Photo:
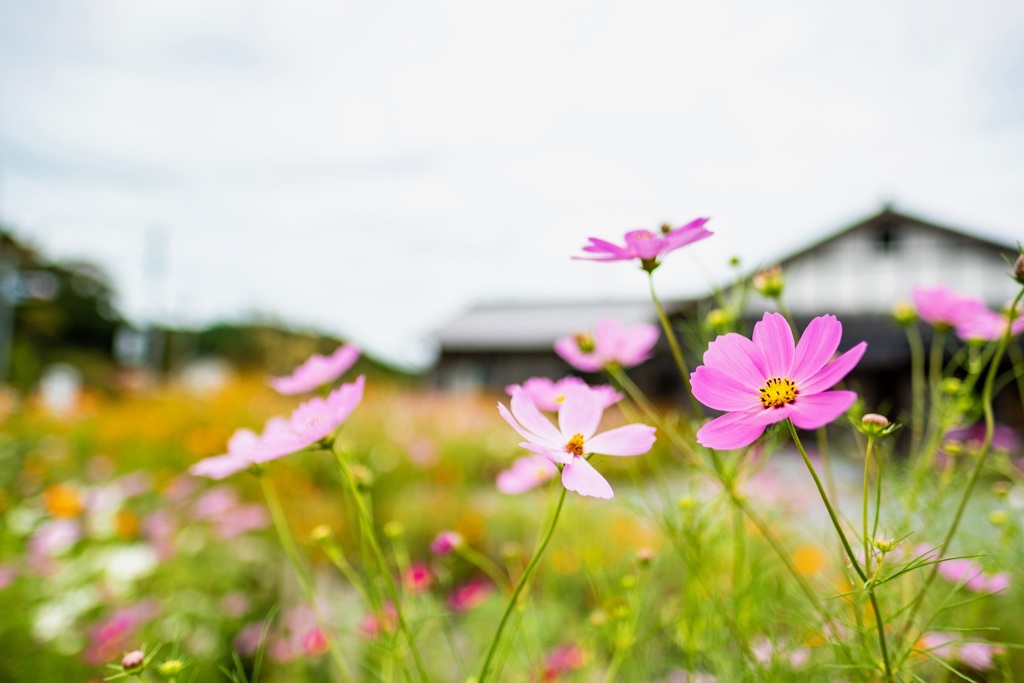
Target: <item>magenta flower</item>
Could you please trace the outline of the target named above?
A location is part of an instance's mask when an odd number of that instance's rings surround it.
[[[660,234],[643,229],[630,231],[625,234],[625,245],[620,246],[595,237],[589,238],[589,244],[583,247],[583,251],[594,256],[580,256],[572,257],[580,260],[611,261],[624,261],[639,259],[647,270],[653,270],[658,264],[660,258],[672,251],[710,236],[714,234],[704,228],[708,218],[699,218],[675,229],[662,229]]]
[[[188,470],[190,474],[219,480],[248,468],[255,463],[259,451],[260,439],[256,433],[247,429],[238,429],[228,441],[228,453],[206,458],[192,465]]]
[[[549,480],[559,471],[557,467],[546,455],[530,455],[516,460],[510,468],[499,473],[496,483],[499,490],[507,494],[519,494],[532,489]]]
[[[975,560],[968,558],[956,558],[944,560],[938,564],[938,574],[951,583],[961,585],[968,591],[979,593],[994,593],[1002,591],[1008,588],[1010,584],[1010,576],[1008,572],[999,572],[991,574],[984,573],[983,569]]]
[[[934,326],[948,329],[957,327],[961,324],[969,321],[982,312],[989,312],[985,304],[980,299],[959,294],[943,285],[929,288],[919,287],[913,290],[912,299],[920,317]]]
[[[350,345],[343,345],[329,356],[314,354],[298,367],[288,377],[273,377],[268,379],[268,384],[278,392],[287,395],[291,395],[309,392],[324,384],[334,381],[348,370],[358,359],[360,352],[357,347]]]
[[[415,595],[424,593],[428,590],[433,581],[433,577],[426,565],[421,563],[413,563],[406,568],[402,578],[402,583],[408,592]]]
[[[581,379],[574,376],[566,376],[556,382],[544,377],[535,377],[528,379],[521,385],[510,385],[505,389],[509,396],[517,389],[522,388],[541,410],[552,411],[557,411],[565,397],[567,391],[572,387],[589,386]],[[589,388],[602,394],[604,401],[603,407],[607,408],[621,400],[623,396],[608,385],[590,386]]]
[[[1024,332],[1024,317],[1018,312],[1011,324],[1008,312],[998,312],[982,307],[969,314],[965,313],[960,321],[956,325],[957,336],[966,341],[999,341],[1004,335],[1009,325],[1012,337]]]
[[[690,377],[693,394],[704,405],[727,413],[704,425],[697,433],[697,442],[709,448],[726,450],[742,448],[754,442],[769,425],[788,419],[801,429],[814,429],[824,426],[849,409],[857,395],[851,391],[828,391],[856,365],[867,347],[864,341],[829,363],[840,342],[842,326],[832,315],[818,317],[810,322],[798,344],[794,344],[792,330],[783,316],[777,313],[765,313],[763,319],[754,325],[752,341],[734,332],[721,336],[710,344],[703,357],[704,365],[696,369]]]
[[[526,441],[519,445],[535,454],[547,457],[551,462],[562,466],[561,480],[566,489],[588,496],[611,499],[614,494],[609,484],[585,458],[586,454],[600,454],[616,456],[636,456],[648,452],[655,442],[655,429],[647,425],[637,424],[625,425],[600,434],[595,434],[604,411],[602,394],[586,388],[570,389],[559,408],[557,427],[543,414],[525,391],[514,391],[511,400],[511,412],[502,404],[498,404],[499,413]]]
[[[649,358],[658,339],[659,332],[655,324],[641,323],[626,328],[617,319],[607,318],[598,322],[595,326],[593,335],[581,333],[559,339],[554,344],[555,352],[579,371],[590,372],[599,371],[611,364],[616,364],[624,368],[632,367],[641,363]]]
[[[249,430],[242,429],[235,432],[228,444],[228,453],[204,459],[191,466],[188,471],[193,475],[221,479],[256,464],[276,459],[314,445],[330,436],[348,417],[361,400],[366,377],[360,376],[355,382],[343,385],[328,395],[326,399],[317,397],[299,405],[288,419],[277,417],[269,419],[259,437]]]
[[[473,579],[455,589],[448,599],[448,606],[455,612],[465,612],[482,604],[494,591],[493,585],[481,579]]]
[[[444,531],[438,534],[430,546],[431,552],[437,555],[447,555],[464,545],[465,541],[464,537],[457,531]]]

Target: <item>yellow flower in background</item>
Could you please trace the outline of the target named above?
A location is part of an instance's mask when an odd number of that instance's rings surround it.
[[[80,495],[74,487],[61,483],[49,486],[43,493],[43,504],[48,513],[54,517],[68,519],[76,517],[82,513],[84,506]]]
[[[804,576],[809,576],[817,574],[824,570],[828,563],[828,559],[823,551],[817,545],[804,545],[797,548],[793,553],[791,558],[795,569],[799,573]]]

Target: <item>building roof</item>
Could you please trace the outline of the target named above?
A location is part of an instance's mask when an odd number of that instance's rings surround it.
[[[600,318],[613,317],[627,325],[642,322],[650,322],[656,319],[655,309],[649,299],[634,301],[581,301],[554,303],[518,303],[510,304],[492,303],[474,307],[439,330],[434,337],[444,351],[475,351],[484,350],[507,351],[550,351],[555,340],[577,331],[591,330]],[[666,308],[672,308],[671,304],[666,303]]]

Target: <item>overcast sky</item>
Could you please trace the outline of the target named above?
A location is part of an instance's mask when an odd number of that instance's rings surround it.
[[[878,210],[884,201],[926,218],[1013,242],[1024,236],[1024,3],[867,0],[855,3],[736,1],[696,2],[513,2],[113,0],[98,2],[0,0],[0,221],[57,258],[90,258],[106,268],[119,288],[121,310],[138,321],[154,316],[187,326],[256,313],[354,338],[377,354],[395,358],[411,353],[415,340],[477,301],[644,297],[647,283],[631,266],[570,261],[591,234],[618,241],[626,230],[710,215],[715,238],[672,256],[656,276],[665,295],[698,293],[734,254],[749,264],[766,262]]]

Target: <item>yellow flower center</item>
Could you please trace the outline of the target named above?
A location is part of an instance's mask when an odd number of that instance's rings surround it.
[[[767,380],[766,385],[759,390],[760,395],[759,400],[765,408],[780,408],[785,405],[794,403],[799,392],[798,391],[794,382],[788,378],[776,377]]]
[[[566,452],[575,456],[582,456],[584,451],[584,439],[582,434],[576,433],[565,446],[565,450]]]

